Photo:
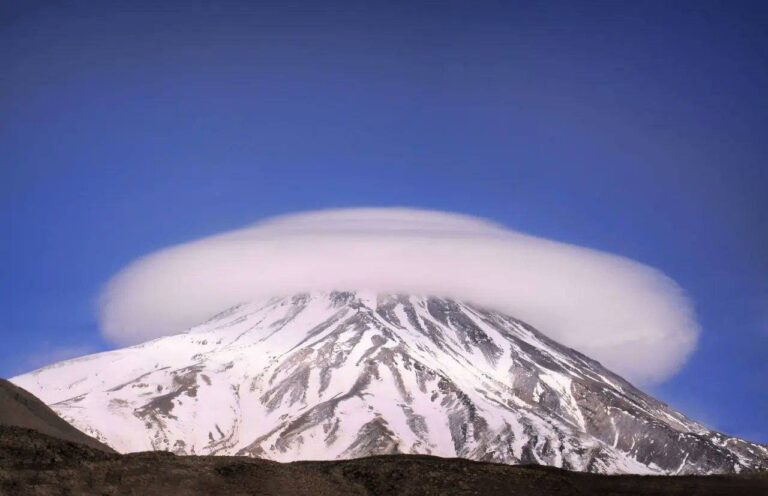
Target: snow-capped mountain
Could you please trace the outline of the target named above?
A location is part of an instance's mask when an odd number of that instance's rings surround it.
[[[537,330],[512,317],[448,299],[345,292],[303,294],[235,306],[183,334],[161,338],[140,345],[61,362],[11,380],[36,395],[78,428],[120,451],[167,450],[185,454],[246,455],[285,461],[304,459],[337,459],[389,453],[420,453],[507,463],[534,463],[601,473],[654,473],[693,474],[768,469],[768,448],[709,430],[645,394],[594,361],[551,340]]]

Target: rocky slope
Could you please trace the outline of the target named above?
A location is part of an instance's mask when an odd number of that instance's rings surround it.
[[[40,400],[21,388],[3,379],[0,379],[0,426],[33,429],[44,434],[60,439],[81,444],[102,451],[113,452],[112,449],[80,431],[75,428],[60,417]]]
[[[590,359],[551,340],[537,330],[511,317],[448,299],[397,295],[336,292],[306,294],[235,306],[187,332],[127,348],[62,362],[13,379],[16,383],[36,394],[72,424],[121,452],[160,450],[199,455],[244,455],[281,461],[342,459],[384,454],[426,454],[514,464],[537,464],[598,473],[708,474],[768,469],[768,448],[711,431],[650,397]]]

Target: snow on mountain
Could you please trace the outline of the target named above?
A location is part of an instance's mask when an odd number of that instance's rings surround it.
[[[338,459],[390,453],[421,453],[507,463],[534,463],[600,473],[656,473],[693,474],[768,469],[768,448],[709,430],[645,394],[594,361],[547,338],[537,330],[512,317],[448,299],[399,295],[336,292],[304,294],[235,306],[187,332],[126,348],[61,362],[11,380],[36,395],[75,426],[120,451],[167,450],[182,454],[243,455],[286,461],[305,459]]]

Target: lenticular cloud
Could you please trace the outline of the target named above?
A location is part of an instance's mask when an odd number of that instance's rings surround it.
[[[698,328],[689,304],[678,285],[659,271],[619,256],[521,234],[485,220],[457,214],[407,209],[351,209],[322,211],[278,217],[244,228],[161,250],[137,260],[114,277],[101,294],[101,323],[105,337],[119,344],[131,344],[184,330],[237,303],[314,290],[366,290],[452,297],[508,313],[527,322],[554,339],[580,351],[633,380],[648,384],[663,380],[675,372],[695,345]]]

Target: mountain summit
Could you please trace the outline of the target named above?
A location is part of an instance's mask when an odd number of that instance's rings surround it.
[[[39,397],[72,424],[119,451],[168,450],[181,454],[246,455],[284,461],[352,458],[376,454],[415,453],[515,464],[540,464],[596,473],[643,473],[700,474],[768,469],[768,448],[714,432],[653,399],[591,359],[546,337],[539,331],[512,317],[451,299],[356,292],[302,294],[232,307],[189,331],[126,348],[57,363],[11,380]]]

